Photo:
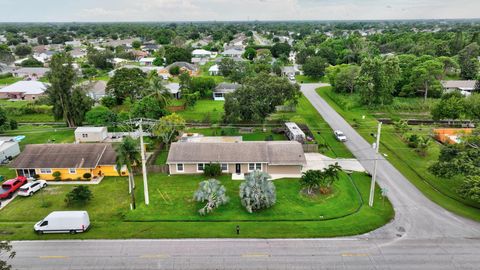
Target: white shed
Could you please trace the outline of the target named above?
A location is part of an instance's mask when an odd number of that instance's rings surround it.
[[[86,142],[103,142],[107,137],[108,136],[106,127],[78,127],[75,131],[75,140],[77,143]]]
[[[286,122],[285,124],[286,130],[287,128],[286,133],[287,137],[292,141],[297,141],[301,143],[302,143],[305,141],[306,137],[305,133],[300,129],[296,123],[292,122]]]

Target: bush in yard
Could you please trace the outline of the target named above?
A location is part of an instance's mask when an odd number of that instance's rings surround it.
[[[40,175],[36,174],[32,176],[34,177],[33,178],[36,180],[40,179]]]
[[[61,173],[58,171],[56,171],[52,173],[52,176],[55,178],[53,179],[57,181],[61,180]]]
[[[178,66],[174,66],[170,68],[169,73],[174,76],[175,76],[180,74],[180,67]]]
[[[276,203],[276,190],[275,186],[272,181],[268,181],[271,177],[267,173],[259,171],[254,171],[246,176],[244,182],[240,185],[240,189],[239,193],[242,205],[246,208],[246,210],[250,213],[271,207]]]
[[[93,196],[92,193],[88,187],[89,186],[80,185],[76,186],[73,190],[68,193],[67,194],[65,198],[65,203],[70,206],[71,205],[84,205],[89,201],[91,200]]]
[[[218,180],[214,179],[210,179],[205,181],[200,182],[198,190],[194,193],[194,199],[198,202],[202,202],[202,203],[206,202],[205,206],[198,211],[201,215],[205,215],[211,212],[218,207],[227,203],[229,199],[226,195],[226,189]]]
[[[204,175],[207,177],[215,177],[221,175],[221,168],[220,164],[216,163],[209,163],[211,164],[206,164],[204,168]]]
[[[18,128],[18,122],[16,120],[12,119],[10,119],[9,126],[10,124],[10,129],[13,130],[19,129]]]
[[[480,176],[470,176],[466,178],[466,179],[462,184],[458,192],[463,198],[469,199],[480,203]]]
[[[92,176],[92,174],[90,173],[85,173],[84,175],[83,173],[83,178],[89,180]]]

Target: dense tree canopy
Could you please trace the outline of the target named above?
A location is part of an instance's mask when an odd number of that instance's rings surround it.
[[[109,81],[107,85],[106,91],[111,95],[116,98],[118,104],[122,104],[124,100],[128,97],[133,100],[139,97],[145,90],[148,87],[147,74],[138,68],[123,68],[116,70],[114,75]]]

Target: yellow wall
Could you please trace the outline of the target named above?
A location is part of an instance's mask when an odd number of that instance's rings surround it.
[[[61,174],[60,178],[63,180],[71,180],[75,181],[79,178],[83,178],[84,173],[91,173],[92,177],[101,175],[100,173],[104,176],[119,176],[115,168],[117,166],[109,165],[107,166],[99,166],[94,169],[85,169],[77,168],[75,174],[70,174],[69,169],[51,168],[52,173],[48,174],[41,174],[40,169],[36,169],[36,173],[40,176],[40,179],[45,180],[54,180],[54,177],[51,175],[58,170]],[[128,172],[126,170],[122,172],[122,176],[128,176]]]

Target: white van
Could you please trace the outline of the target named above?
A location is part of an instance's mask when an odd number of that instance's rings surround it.
[[[34,225],[34,231],[40,234],[47,233],[69,233],[74,234],[78,232],[84,232],[89,228],[90,224],[89,216],[87,211],[53,211],[45,218]]]

